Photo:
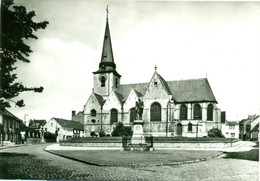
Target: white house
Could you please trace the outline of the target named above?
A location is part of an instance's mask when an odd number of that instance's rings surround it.
[[[65,140],[72,137],[83,137],[84,135],[84,127],[80,122],[68,120],[63,119],[59,118],[51,118],[44,126],[44,132],[48,132],[57,134],[57,141],[61,140]]]
[[[234,121],[228,121],[224,124],[222,124],[221,129],[222,133],[225,137],[226,138],[237,138],[238,140],[239,136],[239,123]]]

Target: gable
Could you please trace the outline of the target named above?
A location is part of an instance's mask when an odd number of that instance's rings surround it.
[[[135,107],[135,104],[138,99],[138,98],[142,95],[133,89],[132,90],[126,100],[125,105],[124,103],[124,108],[125,110],[129,110],[133,107]]]
[[[155,72],[150,82],[144,95],[144,99],[168,99],[168,96],[171,94],[168,88],[168,86],[162,77],[156,72]]]
[[[123,99],[123,96],[118,93],[114,91],[112,91],[108,97],[103,107],[104,110],[109,110],[113,108],[115,108],[119,110],[121,109],[121,107],[122,103],[120,99]]]
[[[90,110],[94,109],[96,110],[100,110],[103,105],[105,101],[104,101],[103,97],[95,93],[92,93],[89,98],[86,104],[85,103],[84,112],[86,114],[90,114]]]

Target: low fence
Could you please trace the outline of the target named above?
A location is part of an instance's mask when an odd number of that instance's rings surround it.
[[[123,140],[122,137],[76,137],[66,140],[61,140],[60,143],[61,146],[69,146],[86,147],[122,147]]]
[[[239,139],[221,138],[199,138],[177,137],[145,137],[145,142],[149,147],[153,147],[156,149],[179,148],[204,148],[202,149],[211,148],[226,148],[235,146],[241,143]],[[131,144],[131,137],[76,137],[68,140],[60,141],[60,145],[63,146],[90,147],[125,147],[130,144]]]
[[[42,139],[40,138],[27,138],[26,141],[27,144],[38,144],[42,142]]]

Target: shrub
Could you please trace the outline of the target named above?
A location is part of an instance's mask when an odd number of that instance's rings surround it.
[[[44,133],[44,138],[46,141],[47,142],[56,142],[57,135],[55,133],[45,132]]]
[[[93,136],[97,137],[98,136],[93,130],[90,134],[91,137],[95,137]]]
[[[107,134],[103,131],[100,131],[99,133],[99,137],[105,137],[106,135]]]
[[[132,136],[133,133],[132,132],[131,127],[125,126],[124,127],[123,123],[119,122],[121,123],[118,123],[112,133],[112,136]]]
[[[217,128],[213,128],[209,130],[208,133],[208,137],[224,137],[224,136],[221,131],[221,130]]]

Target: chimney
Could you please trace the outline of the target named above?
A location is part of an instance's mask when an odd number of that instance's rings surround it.
[[[76,111],[74,109],[72,112],[72,119],[71,117],[72,121],[75,115],[76,115]]]
[[[226,121],[226,113],[227,112],[223,111],[221,113],[221,123],[225,123]]]

